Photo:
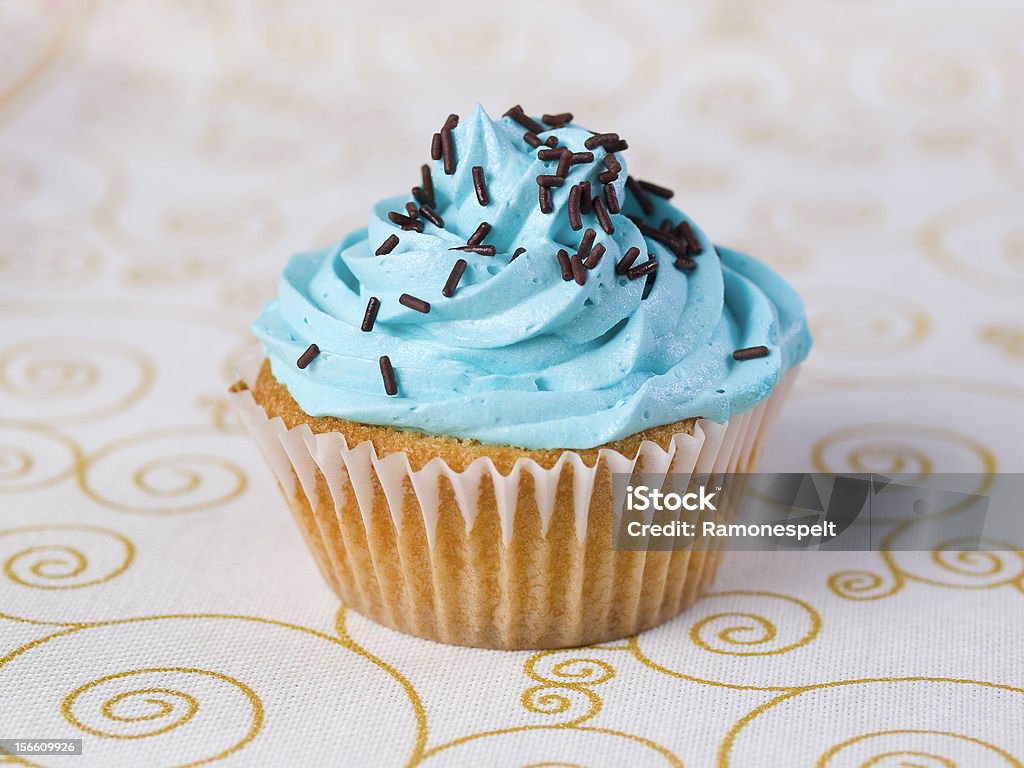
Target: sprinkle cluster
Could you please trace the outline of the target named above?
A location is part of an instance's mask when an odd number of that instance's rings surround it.
[[[614,185],[624,168],[616,155],[629,147],[617,133],[594,133],[583,143],[587,151],[573,152],[552,135],[541,141],[538,134],[568,125],[573,119],[572,113],[543,114],[540,122],[526,114],[518,104],[503,114],[525,129],[522,140],[537,152],[538,160],[555,164],[550,173],[537,174],[538,208],[544,215],[554,212],[551,189],[565,185],[571,166],[595,163],[594,148],[605,150],[596,177],[600,187],[593,189],[590,181],[577,182],[569,189],[567,215],[572,231],[584,231],[573,255],[563,248],[554,253],[564,281],[585,285],[588,272],[598,266],[607,248],[597,241],[597,229],[585,225],[584,217],[592,216],[601,231],[609,236],[616,231],[611,216],[622,210]],[[629,217],[646,238],[661,243],[674,255],[674,267],[685,272],[695,269],[703,249],[688,220],[674,224],[667,218],[656,227],[639,217]],[[421,182],[411,190],[413,200],[405,204],[404,212],[390,211],[387,218],[403,231],[424,232],[424,222],[443,229],[445,224],[438,212],[430,164],[421,166]],[[659,264],[653,251],[640,261],[641,249],[631,246],[615,266],[615,272],[632,280],[646,278],[643,299],[650,293]],[[459,116],[451,113],[431,140],[430,159],[441,162],[445,175],[455,174],[457,160],[452,132],[459,122]],[[634,197],[645,217],[654,213],[651,195],[670,200],[674,193],[671,189],[627,175],[624,189]],[[496,256],[496,246],[484,242],[491,230],[490,222],[482,221],[464,245],[449,250]],[[483,166],[472,166],[471,177],[477,201],[484,209],[492,202]],[[399,394],[398,380],[388,355],[379,357],[381,379],[387,396]],[[458,257],[440,293],[447,298],[453,297],[468,265],[466,260]],[[380,299],[370,296],[360,328],[364,332],[372,332],[380,306]],[[431,303],[404,292],[399,298],[399,304],[428,315]],[[739,361],[768,356],[769,350],[764,345],[734,350],[732,357]],[[401,242],[398,234],[390,234],[374,252],[378,256],[391,253]],[[297,366],[304,370],[320,353],[318,346],[312,343],[297,360]],[[511,255],[510,263],[527,251],[521,246]]]

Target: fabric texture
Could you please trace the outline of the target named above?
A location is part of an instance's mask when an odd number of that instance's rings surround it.
[[[995,473],[1024,470],[1019,441],[1024,421],[1024,230],[1020,216],[1024,174],[1024,13],[1018,3],[727,2],[620,5],[519,2],[514,18],[487,4],[411,4],[394,8],[284,3],[11,3],[0,9],[0,537],[0,738],[82,738],[84,757],[24,756],[33,765],[444,766],[1020,766],[1024,757],[1024,560],[1019,553],[729,554],[707,596],[680,617],[627,641],[556,652],[494,652],[429,643],[382,628],[340,605],[321,577],[257,450],[231,412],[227,392],[236,362],[253,349],[248,324],[271,295],[288,254],[325,245],[362,224],[371,201],[417,183],[431,133],[452,109],[466,114],[478,100],[497,115],[516,102],[535,112],[573,111],[584,123],[623,135],[636,173],[675,189],[677,202],[716,240],[763,258],[796,286],[806,301],[815,344],[766,450],[761,469]],[[587,40],[585,45],[555,45],[545,29]]]

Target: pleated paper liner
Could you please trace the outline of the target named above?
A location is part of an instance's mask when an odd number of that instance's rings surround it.
[[[231,394],[238,411],[268,462],[322,574],[344,603],[367,617],[399,631],[445,643],[500,649],[537,649],[576,646],[621,638],[664,622],[693,604],[712,582],[721,557],[720,551],[629,552],[612,550],[613,507],[612,473],[678,473],[682,475],[753,471],[768,432],[793,381],[794,373],[787,374],[767,400],[723,425],[702,419],[686,421],[691,431],[675,433],[665,449],[645,439],[634,457],[603,447],[594,466],[587,466],[576,451],[565,450],[550,469],[521,457],[504,476],[489,458],[480,458],[458,472],[439,457],[414,470],[404,451],[378,458],[369,440],[350,446],[342,432],[314,433],[305,423],[290,429],[256,402],[251,392],[260,367],[257,359]]]

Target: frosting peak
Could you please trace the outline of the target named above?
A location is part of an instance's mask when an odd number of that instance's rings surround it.
[[[283,274],[277,299],[269,303],[252,328],[269,356],[274,374],[307,413],[529,448],[587,448],[694,415],[722,422],[767,397],[783,370],[805,357],[810,343],[799,297],[767,267],[733,250],[718,249],[653,186],[644,188],[629,178],[621,139],[594,134],[572,123],[550,127],[518,112],[494,121],[478,105],[470,119],[443,127],[436,156],[415,193],[377,202],[367,226],[325,250],[293,256]],[[393,367],[398,394],[388,396],[381,378],[383,355]],[[736,361],[735,349],[766,345],[767,356]],[[304,369],[295,362],[312,343],[320,352]],[[363,331],[371,296],[380,302],[370,331]]]

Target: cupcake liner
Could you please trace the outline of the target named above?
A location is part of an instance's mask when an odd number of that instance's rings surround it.
[[[595,466],[587,466],[577,452],[566,449],[549,469],[525,457],[503,475],[489,458],[479,458],[459,472],[437,457],[415,471],[404,451],[378,457],[369,441],[350,447],[342,433],[314,433],[305,423],[288,430],[281,418],[269,416],[246,388],[238,388],[230,397],[269,464],[325,579],[346,604],[375,621],[406,633],[453,644],[506,649],[569,647],[621,638],[663,622],[690,606],[713,581],[721,551],[628,552],[612,550],[612,513],[624,500],[614,497],[612,473],[714,474],[752,471],[795,375],[791,370],[763,403],[723,424],[697,419],[691,433],[675,433],[666,449],[644,440],[633,458],[611,449],[600,449]],[[241,372],[245,386],[254,387],[260,360]]]

